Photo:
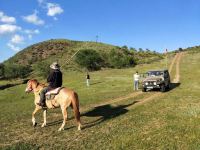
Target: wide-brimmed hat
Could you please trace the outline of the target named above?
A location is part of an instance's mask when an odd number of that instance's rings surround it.
[[[57,62],[53,62],[50,66],[50,68],[56,70],[60,70],[60,66]]]

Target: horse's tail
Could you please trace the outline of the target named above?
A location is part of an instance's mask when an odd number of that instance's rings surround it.
[[[74,94],[72,101],[72,105],[74,112],[75,118],[78,123],[78,126],[80,127],[78,127],[80,131],[81,122],[80,119],[79,103],[79,100],[78,95],[75,91]]]

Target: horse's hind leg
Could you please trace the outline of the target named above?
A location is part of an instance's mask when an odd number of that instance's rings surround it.
[[[73,107],[74,115],[76,120],[78,124],[78,130],[81,130],[81,124],[80,117],[79,106],[76,106],[74,103]]]
[[[61,107],[63,116],[63,122],[61,126],[58,131],[64,130],[64,128],[67,118],[67,112],[66,107]]]
[[[44,121],[41,127],[45,127],[46,125],[46,115],[47,109],[44,109],[43,112]]]
[[[78,130],[81,130],[81,124],[80,117],[80,113],[79,111],[78,115],[75,116],[76,120],[78,124]]]

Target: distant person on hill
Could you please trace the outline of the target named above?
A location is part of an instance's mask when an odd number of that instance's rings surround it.
[[[139,84],[139,79],[140,77],[137,70],[133,77],[134,79],[134,89],[135,91],[138,90]]]
[[[45,94],[52,89],[54,89],[62,86],[62,72],[60,71],[60,67],[58,63],[56,62],[55,62],[51,64],[50,67],[51,71],[50,69],[50,73],[47,79],[47,82],[49,85],[43,89],[42,90],[40,93],[40,102],[36,104],[38,104],[40,106],[45,107]]]
[[[89,86],[90,84],[89,79],[90,81],[90,76],[88,72],[87,71],[86,80],[86,85]]]

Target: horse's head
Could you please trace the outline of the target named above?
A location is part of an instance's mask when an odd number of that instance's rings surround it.
[[[39,83],[36,79],[32,79],[27,82],[27,86],[25,90],[26,93],[32,92],[38,85]]]

